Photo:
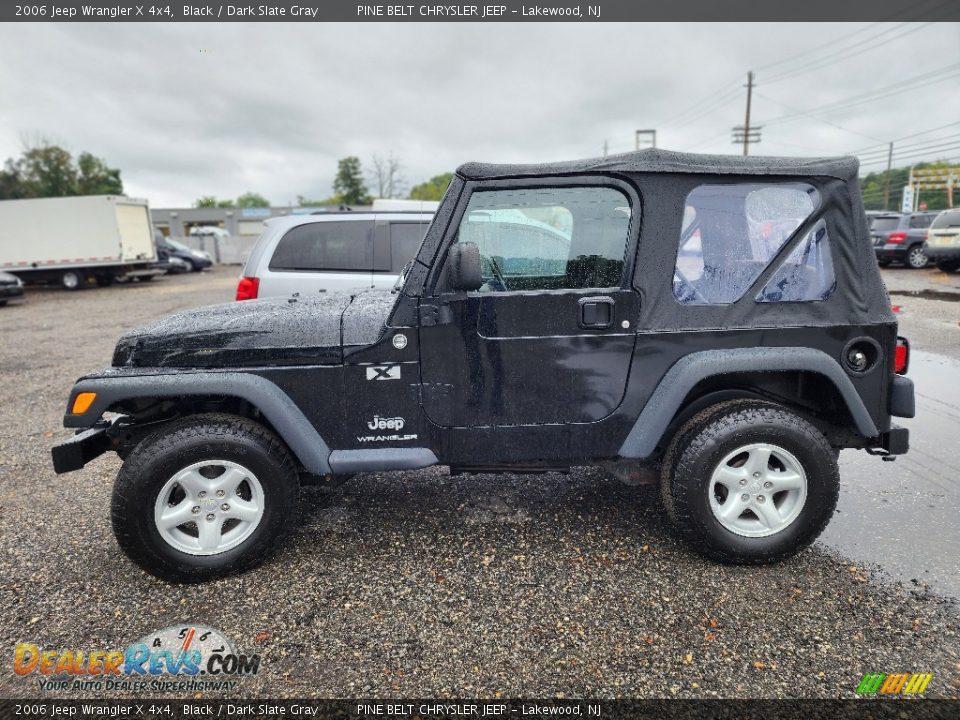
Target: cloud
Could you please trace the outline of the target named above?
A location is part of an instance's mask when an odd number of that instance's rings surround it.
[[[187,205],[202,194],[232,197],[251,189],[278,203],[330,194],[337,158],[354,153],[367,163],[373,154],[395,153],[404,163],[406,179],[413,184],[469,160],[532,161],[567,159],[601,154],[605,140],[612,153],[632,149],[634,129],[656,127],[662,147],[736,153],[728,130],[743,121],[745,72],[834,41],[841,48],[869,35],[864,26],[837,24],[388,24],[201,24],[36,24],[0,27],[0,158],[18,154],[23,134],[47,136],[75,151],[90,150],[121,169],[129,193],[147,197],[154,206]],[[806,110],[894,83],[924,69],[960,60],[960,25],[934,24],[837,64],[767,85],[760,70],[753,117],[757,124],[791,112],[778,103]],[[960,115],[955,79],[816,119],[770,124],[757,151],[769,154],[835,154],[940,125]],[[923,49],[926,66],[900,61]],[[715,107],[700,101],[721,91]],[[688,115],[665,122],[692,105]]]

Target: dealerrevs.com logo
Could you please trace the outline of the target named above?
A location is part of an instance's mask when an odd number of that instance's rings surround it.
[[[41,691],[70,691],[179,692],[213,690],[231,691],[239,684],[237,678],[258,674],[261,656],[238,653],[232,642],[219,631],[203,625],[185,625],[168,627],[145,636],[125,649],[50,649],[26,642],[18,643],[13,654],[14,672],[21,677],[36,677]]]

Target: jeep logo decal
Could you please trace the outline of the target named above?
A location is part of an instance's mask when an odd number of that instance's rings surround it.
[[[383,430],[387,429],[394,430],[400,430],[404,427],[405,423],[404,419],[399,417],[393,418],[382,418],[377,415],[375,415],[372,421],[368,422],[367,424],[370,430]]]

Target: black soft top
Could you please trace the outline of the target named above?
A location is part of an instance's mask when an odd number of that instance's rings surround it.
[[[471,180],[549,175],[582,174],[595,172],[614,173],[680,173],[831,177],[846,181],[857,178],[859,162],[855,157],[812,158],[718,155],[687,153],[658,149],[647,149],[599,158],[551,163],[529,164],[503,164],[470,162],[460,166],[456,172],[464,179]]]

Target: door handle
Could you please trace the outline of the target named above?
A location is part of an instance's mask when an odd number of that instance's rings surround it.
[[[579,300],[579,316],[578,321],[581,328],[604,329],[611,327],[614,320],[614,298],[604,296],[598,297],[584,297]]]

